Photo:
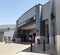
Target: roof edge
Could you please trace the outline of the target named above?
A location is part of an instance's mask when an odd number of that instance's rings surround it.
[[[17,20],[18,20],[26,13],[33,8],[39,5],[44,6],[42,4],[38,4],[29,9],[20,16]]]

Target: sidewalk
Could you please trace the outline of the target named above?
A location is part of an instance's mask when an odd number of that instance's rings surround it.
[[[20,52],[18,52],[18,55],[20,55],[20,54],[29,55],[33,54],[34,55],[35,53],[38,53],[38,55],[40,54],[41,55],[44,54],[44,55],[57,55],[54,47],[54,48],[50,51],[50,48],[48,44],[46,44],[46,46],[45,46],[45,51],[43,51],[43,45],[42,44],[34,45],[32,46],[32,52],[31,52],[31,46],[29,48],[24,49],[23,51]],[[26,54],[26,53],[28,53]],[[30,53],[31,53],[31,54]],[[33,54],[34,53],[34,54]]]
[[[36,45],[33,44],[32,49],[32,53],[31,50],[31,44],[28,44],[24,43],[26,44],[22,43],[24,44],[11,43],[3,44],[5,43],[0,43],[0,55],[48,55],[53,54],[51,55],[56,55],[56,53],[53,49],[55,48],[53,48],[51,52],[49,49],[49,47],[46,43],[46,51],[43,51],[43,45],[40,44]]]
[[[15,55],[51,55],[49,54],[37,53],[25,52],[21,52]]]
[[[10,43],[4,44],[5,43],[0,43],[0,55],[14,55],[18,52],[20,52],[24,50],[25,49],[29,48],[31,46],[27,44],[26,45],[24,44]]]

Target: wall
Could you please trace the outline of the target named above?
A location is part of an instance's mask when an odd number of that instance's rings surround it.
[[[3,42],[3,34],[5,33],[0,33],[0,42]]]
[[[55,0],[55,4],[56,14],[56,44],[58,55],[60,55],[60,0]]]
[[[16,27],[15,26],[17,25],[11,24],[13,25],[8,24],[10,25],[0,25],[0,36],[1,42],[4,42],[4,38],[5,36],[8,40],[8,37],[11,37],[11,41],[13,37],[16,38],[13,36],[16,36],[15,31],[16,33]]]
[[[8,40],[8,37],[11,37],[11,41],[12,40],[14,33],[14,31],[7,31],[5,32],[4,33],[4,38],[5,36]]]
[[[42,10],[42,20],[45,20],[49,18],[50,16],[50,9],[51,9],[50,5],[50,1],[48,2],[47,3],[43,5]]]
[[[36,28],[35,28],[31,30],[31,33],[36,33]]]

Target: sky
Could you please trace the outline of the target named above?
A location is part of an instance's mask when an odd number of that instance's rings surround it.
[[[32,7],[40,3],[41,4],[43,4],[47,2],[49,0],[0,0],[0,25],[9,24],[16,24],[16,21],[21,15]]]

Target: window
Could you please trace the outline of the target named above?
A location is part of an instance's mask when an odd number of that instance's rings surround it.
[[[8,37],[8,41],[12,40],[11,39],[11,37]]]
[[[11,28],[7,28],[8,32],[10,29]]]
[[[6,39],[6,37],[3,38]]]

